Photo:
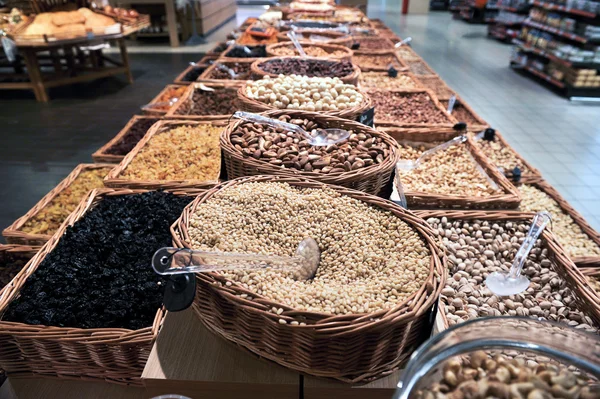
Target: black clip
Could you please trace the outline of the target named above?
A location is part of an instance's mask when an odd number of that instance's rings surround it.
[[[463,122],[459,122],[453,126],[453,129],[457,131],[465,131],[467,128],[467,123]]]
[[[173,274],[169,276],[167,280],[163,298],[163,304],[167,310],[175,312],[187,309],[193,302],[196,291],[196,281],[194,273],[183,273],[181,274]],[[153,267],[157,272],[162,273],[169,268],[171,257],[175,253],[166,248],[161,248],[153,257]],[[174,248],[176,253],[182,250]]]
[[[398,75],[398,71],[392,66],[390,66],[387,71],[389,77],[396,78]]]
[[[495,129],[489,128],[488,128],[484,131],[483,139],[489,141],[494,141],[495,137]]]
[[[520,181],[522,176],[522,174],[521,170],[517,165],[512,171],[511,176],[512,180],[516,183]]]
[[[358,50],[360,47],[360,42],[354,42],[351,47],[352,50]]]

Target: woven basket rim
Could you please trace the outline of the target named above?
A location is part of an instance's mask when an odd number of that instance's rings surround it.
[[[448,121],[448,123],[412,123],[398,122],[387,119],[378,118],[376,111],[375,118],[375,122],[377,125],[388,126],[396,126],[400,127],[413,126],[420,126],[427,127],[425,126],[438,127],[451,127],[458,123],[455,117],[448,113],[446,109],[442,106],[434,92],[432,90],[425,88],[407,88],[403,89],[398,89],[388,90],[382,89],[376,90],[372,89],[368,89],[367,92],[370,96],[373,93],[388,93],[395,94],[393,93],[408,94],[424,93],[429,96],[432,103],[435,108],[441,111]],[[414,76],[418,79],[418,75]]]
[[[234,147],[230,140],[231,134],[245,121],[239,120],[230,123],[222,133],[220,138],[221,148],[225,156],[234,158],[238,161],[259,169],[261,174],[277,175],[317,180],[325,183],[337,185],[358,180],[362,180],[370,176],[379,174],[386,170],[392,170],[398,159],[396,141],[386,133],[367,126],[358,122],[346,119],[314,112],[295,110],[272,110],[260,114],[268,117],[277,118],[283,115],[289,115],[293,118],[300,118],[315,121],[322,121],[333,122],[353,130],[357,133],[366,131],[375,136],[381,137],[389,147],[390,155],[381,163],[372,165],[356,170],[326,175],[310,172],[284,169],[270,164],[265,161],[246,157]]]
[[[576,295],[576,301],[579,308],[583,308],[589,316],[593,318],[596,323],[600,324],[600,295],[592,289],[588,287],[585,277],[566,254],[564,249],[560,244],[554,233],[546,228],[542,233],[541,238],[544,240],[546,248],[555,256],[553,262],[557,267],[562,269],[561,277],[566,281],[570,288]],[[527,220],[531,221],[535,213],[522,212],[518,211],[458,211],[438,210],[434,211],[425,210],[414,212],[419,216],[426,220],[432,217],[440,218],[445,217],[452,220],[470,220],[474,219],[489,220]],[[444,304],[440,299],[440,308],[439,312],[444,315],[442,307]],[[447,319],[443,317],[446,329],[449,325]]]
[[[262,78],[268,76],[273,78],[278,76],[281,74],[269,73],[260,68],[261,64],[283,59],[290,59],[321,62],[336,63],[341,63],[348,60],[336,59],[324,57],[312,57],[290,56],[279,56],[277,57],[271,57],[263,59],[259,59],[252,63],[251,68],[253,75]],[[360,68],[349,61],[353,69],[351,73],[341,77],[337,76],[338,79],[345,83],[355,83],[357,82],[361,72]]]
[[[490,124],[486,121],[478,114],[476,113],[474,109],[465,102],[459,95],[455,94],[456,98],[456,104],[461,106],[471,114],[471,116],[479,123],[469,125],[469,130],[480,131],[484,130],[490,127]],[[449,99],[444,99],[441,101],[449,101]]]
[[[416,76],[438,76],[432,68],[431,68],[420,56],[418,60],[410,60],[412,61],[405,60],[409,67],[410,69],[411,64],[415,63],[419,63],[424,65],[425,67],[430,73],[425,74],[421,75],[415,73]]]
[[[218,59],[212,64],[197,78],[196,83],[210,83],[236,86],[243,85],[247,79],[240,80],[226,79],[216,79],[208,77],[216,67],[216,64],[221,63],[247,63],[251,65],[254,61],[258,60],[255,58],[229,58],[225,59]],[[248,71],[251,73],[251,70]]]
[[[123,159],[118,165],[111,170],[104,180],[105,186],[112,188],[151,189],[183,189],[192,188],[205,189],[213,186],[218,183],[219,176],[211,181],[187,179],[175,180],[142,180],[128,179],[120,177],[121,173],[126,169],[138,153],[144,148],[154,135],[164,133],[175,126],[186,125],[204,125],[208,124],[216,126],[226,126],[226,121],[171,120],[161,120],[153,125],[146,134],[136,145]]]
[[[83,171],[95,169],[113,169],[116,165],[105,163],[88,163],[77,165],[73,170],[50,191],[22,216],[17,219],[9,226],[3,230],[2,235],[9,241],[15,240],[16,244],[21,243],[27,245],[39,245],[51,239],[53,235],[47,234],[36,234],[23,232],[21,229],[27,221],[36,215],[47,206],[64,190],[70,186]]]
[[[446,82],[437,75],[420,75],[416,78],[421,81],[423,87],[428,88],[424,82],[429,81],[434,81],[437,83],[436,87],[447,90],[449,92],[454,93],[449,96],[444,95],[443,99],[440,95],[438,95],[436,90],[430,89],[435,93],[439,100],[443,100],[448,101],[454,94],[457,98],[457,104],[459,100],[456,92],[447,85]],[[478,121],[484,125],[487,123],[481,119]],[[473,110],[469,108],[469,112]],[[474,112],[470,112],[475,116]],[[464,103],[459,103],[464,106]]]
[[[361,76],[357,86],[362,90],[366,92],[370,90],[375,89],[375,86],[365,86],[362,82],[364,78],[365,73],[374,74],[378,74],[388,76],[386,71],[361,71]],[[413,88],[420,89],[424,89],[417,77],[408,70],[406,71],[398,71],[398,75],[406,76],[412,80],[415,85]]]
[[[415,201],[430,200],[437,200],[441,201],[448,200],[464,202],[477,204],[495,202],[507,206],[511,204],[513,208],[517,206],[521,199],[518,189],[502,174],[498,170],[481,151],[475,144],[468,140],[463,143],[472,156],[475,163],[480,165],[490,178],[495,182],[502,193],[495,194],[488,196],[480,197],[461,195],[456,195],[438,194],[413,191],[405,191],[405,195],[409,197],[413,197]],[[393,133],[396,140],[400,142],[402,135],[412,136],[406,141],[413,142],[417,141],[412,133],[410,128],[405,129],[394,128],[385,130]],[[457,136],[464,133],[448,128],[444,130],[440,129],[433,129],[432,132],[439,132],[448,134],[449,138]],[[433,135],[421,134],[418,141],[428,143],[426,142],[439,141]]]
[[[370,54],[375,55],[384,54],[390,52],[394,52],[395,47],[393,42],[389,38],[383,37],[373,37],[353,35],[352,38],[354,43],[359,42],[362,40],[367,41],[375,41],[382,42],[387,44],[388,48],[382,49],[361,49],[362,45],[354,52],[359,51],[365,54]]]
[[[186,86],[190,84],[177,84],[169,83],[147,104],[141,107],[145,107],[154,104],[158,103],[162,95],[167,93],[166,92],[171,89],[178,89],[182,86]],[[142,109],[143,114],[151,116],[154,115],[158,115],[162,116],[167,114],[168,110],[160,110],[146,109]]]
[[[395,51],[384,52],[378,53],[368,53],[358,50],[354,52],[353,56],[368,56],[373,57],[390,56],[394,58],[399,65],[399,67],[395,68],[400,73],[409,71],[408,65],[399,57]],[[362,67],[358,66],[361,68],[361,72],[385,72],[389,69],[386,67]]]
[[[344,118],[351,118],[371,108],[372,103],[370,97],[367,92],[356,87],[356,90],[363,95],[363,102],[358,106],[341,110],[323,111],[322,114],[336,116]],[[254,112],[262,112],[274,110],[276,109],[256,99],[249,98],[246,94],[247,84],[246,84],[238,88],[238,100],[242,109],[244,107]]]
[[[138,121],[144,119],[162,119],[164,116],[144,115],[134,115],[125,125],[115,136],[96,151],[91,155],[95,162],[116,163],[118,164],[124,157],[126,155],[115,155],[107,153],[107,151],[124,137],[126,136],[133,125]]]
[[[299,40],[300,44],[304,46],[309,46],[322,48],[329,53],[329,55],[320,58],[343,59],[351,59],[353,52],[350,48],[337,44],[312,42],[307,40]],[[266,49],[268,57],[279,57],[283,56],[276,53],[275,50],[281,47],[294,47],[290,40],[286,42],[280,42],[267,45]],[[328,50],[335,51],[341,51],[346,54],[343,56],[331,56]]]
[[[170,228],[175,246],[180,247],[191,248],[187,229],[189,222],[197,207],[222,190],[240,184],[255,182],[281,182],[300,187],[328,187],[344,194],[368,203],[380,209],[390,211],[417,231],[428,247],[430,254],[430,272],[426,281],[417,292],[413,293],[410,297],[393,308],[381,310],[365,314],[339,315],[295,310],[286,305],[275,302],[243,288],[234,282],[231,286],[215,288],[220,291],[236,290],[242,293],[250,294],[261,302],[246,300],[230,294],[231,299],[250,306],[267,309],[265,316],[276,321],[282,318],[286,318],[285,312],[279,315],[268,312],[272,307],[287,309],[294,311],[294,315],[303,315],[311,318],[317,322],[298,327],[324,332],[333,328],[333,331],[361,328],[372,323],[378,323],[382,320],[391,320],[402,314],[407,317],[413,317],[429,308],[437,298],[441,290],[441,285],[445,282],[446,260],[445,256],[439,257],[440,248],[434,232],[425,221],[420,219],[413,213],[391,202],[366,193],[340,186],[330,185],[312,180],[290,177],[257,175],[252,177],[243,177],[225,182],[199,196],[185,208],[181,216]],[[402,311],[411,302],[415,303],[417,294],[429,296],[425,302],[421,301],[420,307],[407,313]],[[213,282],[229,280],[217,273],[203,273],[199,278],[207,279]],[[433,286],[431,290],[432,294],[425,294],[429,285]],[[438,287],[434,288],[438,276],[440,279]],[[331,327],[333,322],[336,327]],[[439,276],[435,275],[440,272]]]

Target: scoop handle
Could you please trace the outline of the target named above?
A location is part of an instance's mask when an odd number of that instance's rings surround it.
[[[236,111],[232,116],[246,121],[259,123],[264,124],[277,128],[281,128],[298,133],[310,139],[310,135],[304,130],[297,125],[280,121],[280,120],[269,118],[257,114],[240,111]]]
[[[509,277],[515,278],[521,275],[523,266],[528,256],[536,241],[543,231],[547,224],[551,221],[551,217],[548,212],[542,211],[544,212],[538,212],[534,217],[528,233],[516,254],[509,272]]]
[[[290,39],[301,57],[305,57],[307,56],[301,45],[297,39],[297,37],[295,31],[291,30],[289,31],[288,31],[287,35]]]
[[[415,162],[415,167],[421,162],[435,153],[439,151],[442,151],[454,145],[462,143],[467,140],[467,135],[460,135],[448,141],[430,149],[422,153],[419,157]]]
[[[220,63],[218,63],[217,62],[216,67],[228,73],[233,78],[234,78],[238,75],[237,74],[235,71]]]
[[[395,44],[396,49],[397,48],[402,46],[412,41],[412,37],[408,37]]]
[[[152,259],[152,266],[155,272],[161,275],[173,275],[198,272],[206,272],[230,270],[254,270],[270,268],[276,268],[282,270],[295,270],[300,267],[304,259],[300,256],[289,257],[283,256],[251,254],[224,252],[213,252],[194,250],[183,248],[164,247],[155,252]]]

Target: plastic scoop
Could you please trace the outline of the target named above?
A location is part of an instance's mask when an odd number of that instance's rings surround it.
[[[452,114],[456,101],[456,96],[454,95],[452,95],[449,100],[448,104],[447,111],[449,114]]]
[[[147,110],[151,111],[156,108],[166,106],[170,107],[174,105],[180,99],[177,97],[173,97],[168,101],[152,103],[147,104],[141,107],[142,110]]]
[[[466,135],[461,135],[428,150],[422,153],[415,161],[407,160],[399,160],[396,165],[396,171],[409,171],[417,168],[421,162],[433,155],[435,153],[446,149],[456,144],[464,143],[467,139]]]
[[[282,128],[286,130],[294,132],[305,137],[312,146],[328,146],[347,140],[351,134],[347,131],[342,129],[333,128],[323,129],[315,129],[310,132],[308,132],[297,125],[280,121],[280,120],[268,118],[261,115],[245,112],[238,111],[233,114],[234,117],[248,121],[264,124],[277,128]]]
[[[397,48],[407,44],[412,41],[412,37],[408,37],[404,39],[395,44],[395,48]]]
[[[247,54],[252,54],[252,52],[250,48],[244,45],[240,45],[239,44],[235,45],[236,48],[240,48]],[[233,44],[235,44],[235,40],[230,40],[225,43],[229,46],[230,46]]]
[[[283,256],[220,252],[211,252],[179,248],[164,247],[155,252],[152,259],[152,267],[157,274],[164,275],[174,275],[192,273],[203,273],[217,271],[248,270],[276,269],[283,271],[294,271],[294,278],[299,281],[311,279],[315,274],[320,261],[320,251],[318,245],[314,239],[307,237],[299,245],[294,256]]]
[[[551,215],[547,212],[538,212],[534,217],[531,226],[525,239],[521,245],[515,257],[510,270],[508,273],[496,272],[489,274],[486,280],[487,287],[495,294],[501,296],[515,295],[526,290],[530,283],[529,279],[524,275],[521,274],[525,262],[536,241],[546,226],[551,220]]]
[[[391,201],[404,208],[408,210],[406,195],[405,197],[404,189],[399,176],[398,170],[397,168],[395,173],[392,191],[390,198]]]
[[[215,64],[217,68],[226,72],[233,78],[237,78],[239,76],[238,75],[235,71],[220,63],[215,63],[215,61],[208,61],[209,64]],[[195,67],[202,67],[204,66],[193,62],[190,62],[189,65]]]
[[[288,31],[287,35],[290,39],[301,57],[305,57],[307,56],[297,38],[295,31]]]
[[[215,90],[216,89],[207,86],[202,83],[197,83],[195,86],[195,88],[205,91],[214,92]]]

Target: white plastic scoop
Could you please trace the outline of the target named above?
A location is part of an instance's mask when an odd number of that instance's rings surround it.
[[[215,67],[226,72],[234,79],[238,77],[238,74],[232,69],[222,64],[217,62]],[[190,62],[189,65],[193,67],[203,67],[203,65],[194,62]],[[212,65],[213,64],[215,64],[215,61],[209,61],[208,63]]]
[[[395,44],[395,48],[398,48],[402,46],[407,44],[412,41],[412,37],[408,37]]]
[[[234,46],[242,49],[246,54],[252,54],[252,52],[250,48],[244,45],[238,45],[240,44],[236,45]],[[235,40],[230,40],[225,43],[229,46],[230,46],[233,44],[235,44]]]
[[[179,248],[164,247],[155,252],[152,259],[152,267],[157,274],[164,275],[174,275],[192,273],[203,273],[217,271],[274,269],[285,271],[294,271],[294,278],[299,281],[311,279],[315,274],[320,261],[320,251],[318,245],[314,239],[307,237],[299,245],[294,256],[284,256],[249,254],[225,252],[211,252]]]
[[[297,38],[295,31],[291,30],[289,31],[288,31],[287,35],[290,39],[301,57],[306,57],[307,55],[303,49]]]
[[[264,124],[277,128],[281,128],[290,131],[294,132],[306,138],[311,145],[316,146],[328,146],[347,140],[351,134],[347,131],[342,129],[333,128],[323,129],[316,129],[310,132],[308,132],[297,125],[280,121],[280,120],[268,118],[261,115],[245,112],[238,111],[233,114],[233,117],[252,122]]]
[[[486,282],[487,287],[495,294],[501,296],[515,295],[526,290],[530,283],[529,279],[524,275],[521,274],[524,264],[528,256],[536,241],[546,226],[551,220],[551,215],[547,212],[538,212],[534,217],[531,226],[525,239],[516,254],[510,270],[508,273],[495,272],[488,275]]]
[[[396,170],[409,171],[417,168],[421,162],[433,155],[435,153],[446,149],[456,144],[464,143],[467,139],[467,136],[461,135],[430,149],[422,153],[415,161],[409,160],[399,160],[396,165]]]
[[[168,101],[152,103],[147,104],[141,107],[142,110],[146,110],[151,111],[156,108],[159,107],[166,106],[170,107],[177,103],[179,99],[178,97],[173,97]]]

